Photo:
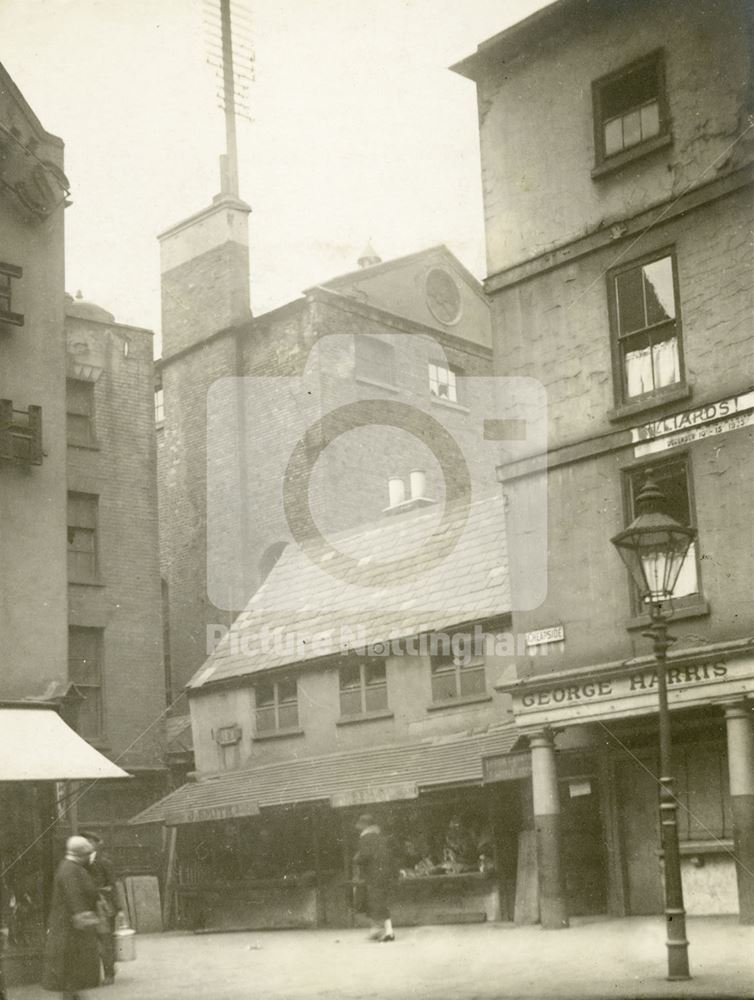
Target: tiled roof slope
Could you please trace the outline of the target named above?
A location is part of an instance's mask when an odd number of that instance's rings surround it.
[[[191,680],[188,688],[197,689],[211,683],[318,658],[361,647],[509,613],[511,607],[502,498],[497,496],[449,509],[440,524],[443,507],[439,505],[389,516],[378,522],[333,539],[338,548],[306,554],[299,545],[289,545],[263,585],[236,620],[231,631]],[[411,572],[397,581],[395,570],[381,565],[406,555],[410,556]],[[279,630],[283,639],[296,639],[296,645],[259,640]],[[457,530],[458,543],[443,559],[444,546]],[[369,587],[356,582],[366,570],[372,574]]]
[[[259,808],[319,800],[329,800],[352,791],[360,791],[362,801],[369,801],[367,790],[375,792],[373,801],[380,801],[379,790],[392,785],[415,785],[417,790],[456,784],[480,784],[484,781],[483,758],[506,754],[512,749],[520,734],[513,724],[493,724],[483,732],[459,734],[421,743],[362,748],[308,759],[280,762],[251,769],[225,773],[186,784],[133,818],[130,824],[166,823],[170,825],[209,817],[207,810],[232,808],[234,815],[253,815]]]

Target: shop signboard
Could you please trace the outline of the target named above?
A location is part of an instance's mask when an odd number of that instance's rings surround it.
[[[418,798],[418,785],[414,782],[404,782],[388,785],[368,786],[336,792],[331,797],[331,804],[334,808],[367,805],[378,803],[414,799]]]
[[[529,752],[506,754],[493,757],[483,758],[483,770],[485,783],[526,779],[531,776],[531,756]]]
[[[653,665],[632,666],[626,663],[618,668],[570,671],[498,687],[511,693],[516,724],[520,727],[576,723],[657,712],[657,672]],[[670,707],[690,707],[742,696],[754,692],[754,657],[750,656],[735,659],[672,661],[666,666]]]
[[[654,420],[631,430],[635,457],[642,457],[709,437],[719,435],[736,429],[754,424],[754,389],[742,394]]]
[[[188,807],[169,812],[165,818],[166,825],[178,825],[192,823],[219,821],[232,818],[257,816],[260,812],[259,805],[255,802],[238,802],[221,805]]]

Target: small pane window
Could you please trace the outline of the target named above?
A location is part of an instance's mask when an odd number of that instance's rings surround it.
[[[342,717],[386,710],[388,706],[385,660],[381,658],[372,657],[357,663],[350,663],[340,669],[340,708]]]
[[[680,383],[682,379],[680,330],[676,320],[676,290],[672,255],[667,254],[655,260],[627,267],[612,275],[611,292],[614,306],[615,336],[621,395],[624,400],[641,396]]]
[[[297,683],[295,679],[288,678],[277,682],[258,683],[255,688],[256,714],[256,731],[260,734],[284,730],[294,729],[298,727]]]
[[[429,363],[428,369],[430,394],[436,397],[453,402],[458,402],[457,387],[457,370],[440,363]]]
[[[450,651],[444,650],[431,657],[432,698],[434,703],[485,694],[486,690],[485,663],[482,657],[475,656],[465,659],[456,656]]]
[[[598,81],[593,85],[596,125],[598,162],[645,142],[663,133],[667,128],[663,121],[664,81],[661,53],[657,52],[624,70]]]

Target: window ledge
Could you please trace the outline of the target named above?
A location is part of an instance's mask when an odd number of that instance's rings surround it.
[[[592,179],[596,180],[609,175],[636,161],[657,151],[672,146],[673,139],[670,131],[662,134],[623,151],[606,158],[592,169],[591,174]]]
[[[101,444],[96,440],[89,443],[67,441],[67,448],[74,448],[87,451],[101,451]]]
[[[396,385],[369,378],[362,375],[355,375],[355,382],[372,387],[376,387],[395,394],[400,393],[400,388]]]
[[[492,701],[492,695],[486,694],[484,695],[475,695],[445,700],[441,702],[434,702],[426,707],[428,712],[439,711],[445,709],[468,705],[485,703]]]
[[[430,400],[432,404],[438,406],[466,414],[470,414],[470,408],[455,401],[444,399],[435,395],[430,393]]]
[[[692,387],[686,383],[656,392],[633,402],[620,404],[606,414],[610,422],[617,422],[636,415],[662,407],[670,403],[688,399],[692,394]]]
[[[710,603],[701,597],[692,603],[676,607],[670,620],[672,623],[679,620],[703,617],[710,614]],[[651,623],[650,618],[648,614],[641,614],[631,618],[624,623],[627,630],[631,630],[648,627]]]
[[[301,728],[290,728],[261,733],[256,733],[252,738],[252,742],[256,742],[293,737],[299,737],[304,735],[304,730]]]
[[[391,719],[395,717],[393,711],[388,709],[384,710],[376,711],[341,716],[336,722],[336,726],[343,726],[383,719]]]
[[[99,588],[104,588],[107,584],[100,579],[87,581],[83,580],[69,579],[67,583],[71,586],[77,586]]]

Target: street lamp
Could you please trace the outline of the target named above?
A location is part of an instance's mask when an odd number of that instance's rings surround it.
[[[636,584],[643,603],[649,606],[650,626],[642,634],[652,639],[656,664],[659,706],[660,771],[659,784],[661,836],[664,862],[664,887],[669,981],[690,979],[675,798],[673,793],[671,727],[667,688],[667,649],[675,639],[668,634],[667,623],[672,614],[670,604],[680,571],[696,533],[695,529],[681,525],[665,512],[666,498],[649,474],[636,500],[638,513],[631,525],[611,539]]]

